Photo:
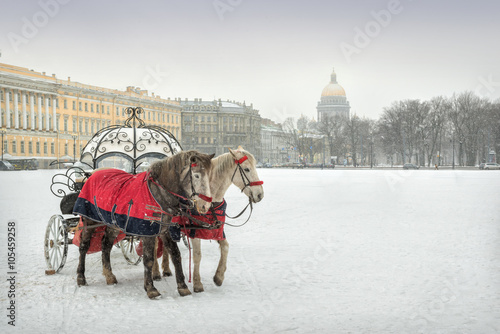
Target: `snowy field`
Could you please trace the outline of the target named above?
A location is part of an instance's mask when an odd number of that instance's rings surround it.
[[[218,260],[217,243],[204,242],[201,273],[206,292],[185,297],[178,296],[174,277],[154,283],[163,296],[156,300],[149,300],[143,288],[143,267],[127,265],[119,249],[112,250],[112,264],[119,283],[114,286],[106,286],[101,268],[100,253],[87,256],[87,287],[76,287],[77,247],[71,245],[64,270],[53,276],[44,276],[43,242],[47,220],[59,210],[59,199],[51,194],[49,188],[53,171],[0,172],[0,207],[1,333],[136,333],[140,332],[181,333],[499,333],[500,327],[500,171],[317,170],[259,169],[259,175],[264,182],[265,199],[254,207],[254,213],[249,223],[241,228],[226,227],[230,248],[227,273],[222,287],[214,286],[212,279]],[[7,227],[9,221],[16,222],[16,327],[8,326]],[[236,214],[246,204],[246,197],[232,186],[227,197],[229,214]],[[181,244],[185,272],[188,276],[188,250]]]

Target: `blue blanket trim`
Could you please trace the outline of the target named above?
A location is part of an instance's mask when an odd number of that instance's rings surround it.
[[[94,221],[100,222],[112,227],[116,227],[118,228],[127,234],[141,236],[155,236],[159,234],[161,229],[161,225],[157,223],[133,217],[123,214],[119,214],[98,208],[92,203],[82,198],[78,198],[74,206],[73,211],[74,213],[88,218]]]

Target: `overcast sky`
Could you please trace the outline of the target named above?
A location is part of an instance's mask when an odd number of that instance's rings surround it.
[[[451,96],[453,92],[474,91],[479,95],[493,99],[500,98],[500,1],[412,0],[337,0],[279,1],[263,0],[42,0],[36,1],[0,0],[0,62],[29,68],[65,79],[70,76],[72,81],[123,90],[130,85],[148,89],[163,97],[171,97],[234,100],[253,104],[263,116],[281,122],[286,117],[315,116],[322,89],[329,83],[332,67],[337,73],[338,82],[344,87],[353,113],[375,119],[394,101],[405,99],[427,99],[439,95]]]

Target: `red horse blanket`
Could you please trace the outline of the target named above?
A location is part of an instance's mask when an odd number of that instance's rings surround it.
[[[179,224],[181,226],[170,227],[170,234],[174,240],[179,241],[180,239],[180,231],[191,238],[195,238],[213,240],[225,240],[224,228],[224,224],[222,224],[220,228],[216,229],[195,229],[183,228],[183,226],[190,224],[197,225],[195,220],[190,220],[186,217],[177,216],[172,218],[172,222]],[[187,211],[191,216],[197,220],[202,221],[211,225],[216,224],[216,219],[221,222],[225,223],[225,215],[227,204],[225,200],[224,200],[214,208],[210,209],[209,213],[203,215],[194,210]]]
[[[90,254],[102,251],[102,239],[105,233],[105,226],[98,226],[95,230],[91,238],[89,250],[88,249],[87,254]],[[72,242],[74,245],[79,246],[81,241],[81,237],[82,229],[84,228],[82,220],[80,218],[80,223],[78,224],[78,228],[75,232]],[[125,238],[126,234],[121,231],[114,241],[113,244],[117,243]]]
[[[142,236],[149,236],[158,235],[161,229],[161,208],[152,195],[148,186],[149,172],[144,172],[139,174],[133,175],[117,169],[108,169],[94,172],[90,178],[86,181],[81,191],[73,209],[73,213],[86,217],[94,221],[101,222],[120,229],[127,234]]]

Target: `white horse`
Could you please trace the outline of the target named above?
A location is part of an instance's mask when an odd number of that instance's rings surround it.
[[[210,192],[213,199],[214,206],[223,201],[225,193],[231,184],[236,185],[254,204],[260,201],[264,198],[263,182],[259,180],[258,174],[256,168],[256,161],[253,155],[239,147],[236,151],[229,149],[229,152],[212,159],[212,171],[210,179]],[[204,290],[200,275],[201,249],[201,239],[195,238],[192,241],[194,267],[193,276],[193,287],[195,292],[203,292]],[[229,247],[229,243],[225,240],[218,240],[221,253],[219,263],[213,279],[217,286],[221,286],[224,280]],[[162,268],[164,277],[172,275],[169,268],[168,253],[164,243]],[[174,242],[174,247],[178,247]],[[157,276],[160,276],[158,271]]]

